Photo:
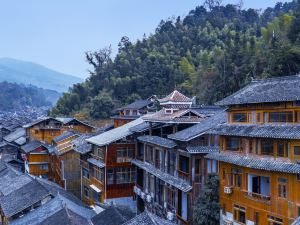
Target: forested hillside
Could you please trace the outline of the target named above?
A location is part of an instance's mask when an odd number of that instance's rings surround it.
[[[15,83],[0,82],[0,111],[14,111],[22,109],[26,107],[35,107],[50,106],[59,98],[59,93],[51,90],[47,90],[31,86],[20,85]]]
[[[198,104],[210,104],[236,91],[251,81],[252,78],[258,78],[274,76],[292,75],[300,71],[300,8],[296,2],[284,3],[279,3],[273,8],[268,8],[263,12],[253,9],[242,10],[240,5],[219,5],[213,1],[205,1],[209,3],[192,10],[185,18],[169,19],[161,22],[154,33],[133,43],[125,36],[120,41],[118,54],[112,60],[110,48],[106,48],[95,52],[88,52],[86,56],[87,62],[94,67],[85,83],[74,85],[70,92],[63,95],[58,102],[56,107],[52,110],[52,114],[60,114],[67,115],[81,112],[93,118],[99,118],[106,117],[113,108],[140,98],[146,98],[153,94],[162,95],[170,93],[175,87],[188,96],[197,96]]]

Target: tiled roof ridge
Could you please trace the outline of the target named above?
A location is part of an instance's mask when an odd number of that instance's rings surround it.
[[[252,83],[263,82],[267,82],[265,81],[271,82],[269,81],[274,81],[278,80],[278,81],[282,80],[291,79],[299,78],[300,80],[300,73],[294,75],[290,75],[275,77],[269,77],[258,79],[257,78],[252,80],[250,84]]]

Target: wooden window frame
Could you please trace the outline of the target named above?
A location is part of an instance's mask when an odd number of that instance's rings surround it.
[[[287,191],[288,185],[288,179],[284,178],[278,178],[277,180],[278,184],[277,185],[278,193],[278,197],[281,198],[287,199],[288,195],[288,189]]]
[[[246,217],[246,208],[238,205],[236,204],[234,204],[233,207],[233,217],[234,221],[240,224],[241,224],[245,225],[247,220]],[[244,217],[245,221],[243,221],[245,222],[241,221],[241,214],[240,214],[241,212],[244,213]]]

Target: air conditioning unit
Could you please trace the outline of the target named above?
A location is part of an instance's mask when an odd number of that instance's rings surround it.
[[[143,192],[141,192],[141,197],[142,199],[146,199],[146,194]]]
[[[167,218],[169,221],[173,221],[174,219],[174,213],[170,212],[167,212]]]
[[[224,193],[227,194],[232,194],[233,188],[230,186],[225,186],[224,189]]]
[[[134,186],[134,193],[140,196],[141,194],[141,189],[136,186]]]
[[[146,197],[147,202],[150,203],[152,200],[151,194],[150,196],[149,193]]]
[[[223,225],[233,225],[233,222],[229,220],[225,219],[223,221]]]

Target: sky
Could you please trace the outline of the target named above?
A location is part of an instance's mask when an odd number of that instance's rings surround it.
[[[131,41],[135,41],[140,38],[153,32],[161,20],[176,16],[184,17],[191,10],[197,6],[202,4],[204,0],[42,0],[0,0],[0,57],[8,57],[38,63],[55,70],[65,73],[84,78],[88,75],[87,70],[89,67],[85,60],[84,52],[89,51],[95,51],[111,45],[113,50],[113,54],[117,54],[117,46],[122,36],[128,36]],[[244,8],[249,8],[264,9],[269,6],[274,6],[278,0],[244,0]],[[235,4],[239,0],[223,0],[223,3],[231,3]]]

